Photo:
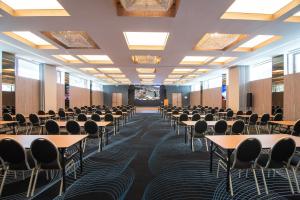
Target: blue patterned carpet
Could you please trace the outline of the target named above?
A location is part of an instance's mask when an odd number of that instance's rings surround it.
[[[96,199],[111,200],[121,199],[134,200],[171,200],[180,199],[212,199],[216,200],[225,199],[300,199],[300,196],[291,196],[287,180],[282,172],[278,171],[274,178],[272,172],[269,178],[267,178],[270,194],[266,196],[260,172],[257,172],[259,184],[262,194],[258,197],[251,172],[246,179],[244,171],[239,179],[238,172],[234,173],[233,178],[234,195],[232,198],[226,191],[225,176],[225,172],[221,170],[220,178],[216,178],[216,160],[214,160],[214,168],[213,173],[209,173],[209,156],[200,139],[196,143],[195,147],[196,151],[191,153],[190,145],[184,143],[184,137],[183,133],[178,136],[170,126],[170,122],[161,118],[159,114],[136,114],[125,127],[121,127],[120,133],[115,136],[111,136],[108,144],[102,152],[97,152],[97,141],[90,140],[84,156],[84,171],[81,175],[78,169],[78,175],[76,181],[73,177],[73,173],[68,175],[67,182],[68,187],[66,192],[61,196],[57,196],[59,192],[59,174],[55,174],[49,181],[42,172],[38,182],[38,186],[33,199],[38,200],[48,200],[52,199],[59,200],[92,200]],[[7,186],[5,185],[2,200],[10,200],[25,199],[28,179],[23,180],[20,173],[17,180],[11,173]],[[27,172],[24,176],[28,177],[31,173]],[[295,191],[295,182],[293,182]]]

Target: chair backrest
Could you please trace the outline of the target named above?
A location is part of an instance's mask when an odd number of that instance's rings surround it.
[[[270,115],[266,113],[262,115],[261,119],[260,124],[264,125],[267,124],[270,119]]]
[[[110,114],[113,113],[109,110],[105,110],[105,114]]]
[[[293,127],[293,129],[292,134],[296,136],[300,136],[300,118],[299,121],[298,119]]]
[[[281,113],[277,113],[274,117],[273,121],[282,121],[283,119],[283,114]]]
[[[104,118],[104,122],[105,121],[113,122],[114,118],[113,120],[113,115],[109,113],[107,114],[105,114]]]
[[[252,115],[253,112],[250,110],[249,109],[246,113],[246,115]]]
[[[59,109],[58,114],[60,118],[65,118],[66,115],[64,110],[60,110]]]
[[[102,115],[102,114],[101,110],[97,110],[95,113],[99,114],[97,115]]]
[[[45,111],[41,110],[39,110],[37,114],[40,115],[45,115]]]
[[[76,135],[81,133],[81,128],[78,122],[74,120],[70,120],[66,122],[66,129],[68,133],[72,135]]]
[[[201,134],[203,134],[205,131],[206,133],[206,131],[208,127],[207,122],[204,120],[200,120],[196,122],[195,127],[195,132]]]
[[[192,113],[193,116],[195,114],[199,112],[197,110],[193,110]]]
[[[233,113],[234,114],[232,110],[228,110],[226,116],[230,118],[233,117]]]
[[[122,111],[121,110],[117,110],[116,113],[116,115],[122,115]]]
[[[21,144],[19,144],[16,140],[9,138],[5,138],[0,140],[0,157],[3,161],[9,165],[12,164],[12,165],[15,164],[26,163],[27,158],[26,157],[25,149],[23,148]]]
[[[186,114],[189,115],[189,111],[188,110],[185,110],[182,112]]]
[[[60,134],[60,128],[57,122],[51,119],[49,120],[47,120],[45,124],[45,128],[46,130],[49,135],[53,135]]]
[[[232,133],[237,134],[243,133],[245,126],[245,124],[243,120],[236,120],[233,124],[231,128]]]
[[[128,109],[124,108],[123,107],[122,112],[127,112],[127,110]],[[170,111],[172,110],[168,111],[168,112],[172,112]]]
[[[219,112],[224,112],[225,111],[222,107],[221,109],[220,107]]]
[[[276,109],[275,110],[275,114],[281,113],[282,115],[283,111],[282,108],[278,108]]]
[[[236,115],[243,115],[244,113],[244,112],[240,110],[238,111],[237,111]]]
[[[209,114],[206,114],[204,120],[207,121],[213,121],[214,118],[212,114],[211,113],[207,113]]]
[[[255,113],[254,113],[250,115],[249,120],[249,125],[255,125],[258,119],[258,115]]]
[[[262,148],[261,142],[258,139],[254,138],[248,138],[244,140],[237,146],[236,151],[236,152],[234,155],[233,165],[231,166],[235,167],[235,164],[239,161],[243,163],[252,163],[257,160],[261,152]]]
[[[91,120],[89,120],[85,122],[84,127],[85,132],[90,135],[94,135],[98,134],[98,127],[95,121]]]
[[[95,113],[91,115],[91,119],[95,121],[101,121],[101,117],[97,114]]]
[[[197,121],[201,119],[201,117],[199,113],[195,113],[194,115],[193,113],[192,120],[193,121]]]
[[[13,121],[13,117],[8,113],[4,113],[3,116],[3,120],[6,121]]]
[[[74,112],[72,108],[68,108],[67,111],[70,112]]]
[[[210,111],[211,114],[215,114],[216,112],[216,111],[213,107]]]
[[[26,119],[24,115],[20,113],[16,114],[16,122],[17,120],[19,124],[24,124],[26,121]]]
[[[283,137],[285,138],[281,138],[272,148],[269,155],[269,162],[274,161],[278,163],[289,162],[291,157],[292,157],[295,152],[296,148],[296,144],[294,140],[292,138],[288,137]]]
[[[76,108],[75,111],[76,115],[79,115],[81,113],[81,109],[80,108]]]
[[[51,110],[50,111],[49,109],[48,114],[54,116],[56,115],[55,111]]]
[[[184,113],[179,116],[179,120],[180,122],[184,121],[188,121],[189,117],[188,119],[188,114]]]
[[[178,110],[174,110],[173,109],[172,114],[175,115],[179,114]]]
[[[35,114],[30,114],[29,117],[30,122],[34,125],[40,125],[40,121],[39,117]]]
[[[218,121],[217,121],[214,127],[214,130],[216,134],[225,134],[227,129],[227,122],[224,120],[220,120]]]
[[[77,116],[77,120],[80,121],[87,121],[87,116],[85,114],[81,113]]]
[[[38,138],[31,143],[31,147],[30,147],[32,155],[37,164],[41,166],[41,165],[46,164],[51,164],[56,162],[59,167],[60,167],[59,157],[59,153],[57,147],[50,141],[44,138]]]

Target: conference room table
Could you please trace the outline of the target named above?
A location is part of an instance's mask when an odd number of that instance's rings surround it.
[[[273,125],[286,126],[287,128],[285,133],[287,133],[291,132],[291,127],[293,127],[295,125],[296,121],[290,120],[283,120],[281,121],[269,121],[268,124],[271,125],[271,131],[270,131],[272,134],[273,130]]]
[[[55,116],[55,115],[46,114],[44,115],[38,115],[37,113],[38,118],[39,118],[43,120],[48,119]],[[29,118],[29,115],[24,115],[25,118]],[[16,117],[16,115],[10,115],[15,119]]]
[[[16,134],[15,125],[19,122],[12,120],[14,121],[8,121],[0,120],[0,124],[1,126],[5,126],[12,125],[13,127],[13,134]]]
[[[65,157],[65,153],[66,149],[70,147],[79,143],[79,152],[80,172],[84,171],[83,170],[83,156],[82,141],[88,136],[86,135],[0,135],[0,140],[6,138],[10,138],[15,140],[21,144],[24,148],[29,149],[30,149],[31,143],[35,140],[41,138],[46,139],[50,141],[58,148],[61,155],[62,161],[62,169],[63,187],[63,191],[64,193],[66,188],[65,175],[66,177],[65,168],[66,162]]]
[[[296,144],[296,147],[300,147],[300,137],[297,137],[286,134],[271,134],[273,135],[267,134],[269,135],[221,135],[205,136],[210,142],[210,160],[209,169],[212,173],[213,157],[214,154],[225,162],[227,166],[227,171],[226,169],[227,174],[226,179],[227,190],[229,193],[229,180],[231,157],[232,153],[240,143],[244,140],[248,138],[254,138],[258,139],[261,143],[263,149],[268,149],[272,148],[275,143],[279,140],[284,137],[289,137],[295,140]],[[219,147],[220,148],[226,151],[227,151],[227,157],[225,157],[220,154],[216,151]]]

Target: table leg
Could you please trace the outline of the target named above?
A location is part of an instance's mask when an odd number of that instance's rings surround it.
[[[13,134],[16,135],[15,124],[16,123],[11,124],[13,125]]]
[[[230,174],[230,161],[231,157],[230,159],[232,152],[232,150],[228,149],[227,152],[227,179],[226,177],[227,181],[226,179],[227,184],[227,188],[226,186],[227,191],[230,191],[230,182],[229,178]]]
[[[188,126],[185,126],[185,143],[187,143],[187,132]]]
[[[117,121],[117,132],[119,132],[120,120],[120,118],[118,118]]]
[[[80,146],[80,153],[79,151],[80,155],[80,170],[82,174],[83,171],[83,151],[82,144],[83,146],[82,139],[79,144]]]
[[[212,172],[213,158],[213,143],[211,140],[210,145],[210,172]]]
[[[191,147],[191,151],[193,151],[193,140],[192,140],[194,133],[193,126],[191,126],[191,134],[190,139]]]
[[[64,193],[66,189],[65,174],[66,176],[65,167],[65,159],[64,155],[65,151],[65,148],[61,148],[63,149],[60,149],[60,151],[62,159],[62,164],[61,162],[62,166],[62,172],[63,186],[63,191]]]

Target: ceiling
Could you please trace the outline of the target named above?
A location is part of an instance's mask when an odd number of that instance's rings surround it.
[[[59,0],[60,3],[70,16],[32,17],[33,16],[19,17],[15,17],[0,9],[0,41],[3,46],[9,46],[9,50],[21,55],[29,55],[49,64],[67,66],[74,69],[85,68],[118,67],[133,84],[140,84],[140,79],[135,68],[156,68],[154,84],[162,84],[174,68],[212,69],[212,70],[230,66],[236,64],[242,64],[247,58],[256,56],[271,50],[292,40],[300,37],[300,23],[285,22],[285,20],[300,10],[300,5],[294,7],[284,14],[275,20],[268,21],[252,20],[220,19],[227,9],[228,9],[235,0],[180,0],[175,17],[145,17],[123,16],[118,16],[115,0]],[[232,46],[221,51],[201,51],[193,50],[199,41],[206,33],[247,34],[249,39],[257,35],[278,35],[283,37],[266,46],[251,52],[238,52],[233,50],[248,40],[241,41]],[[168,32],[169,36],[164,50],[129,50],[123,32]],[[52,31],[78,31],[87,32],[90,37],[99,48],[81,49],[68,49],[53,42],[42,33]],[[56,47],[56,49],[36,49],[14,39],[2,33],[12,31],[30,31],[47,41]],[[77,63],[66,63],[52,56],[60,54],[77,55],[108,55],[114,64],[90,64],[85,62]],[[234,61],[224,64],[212,65],[208,64],[180,64],[181,60],[186,56],[209,56],[217,58],[221,56],[232,57],[237,57]],[[159,64],[137,64],[130,59],[134,55],[144,55],[159,56],[161,59]]]

